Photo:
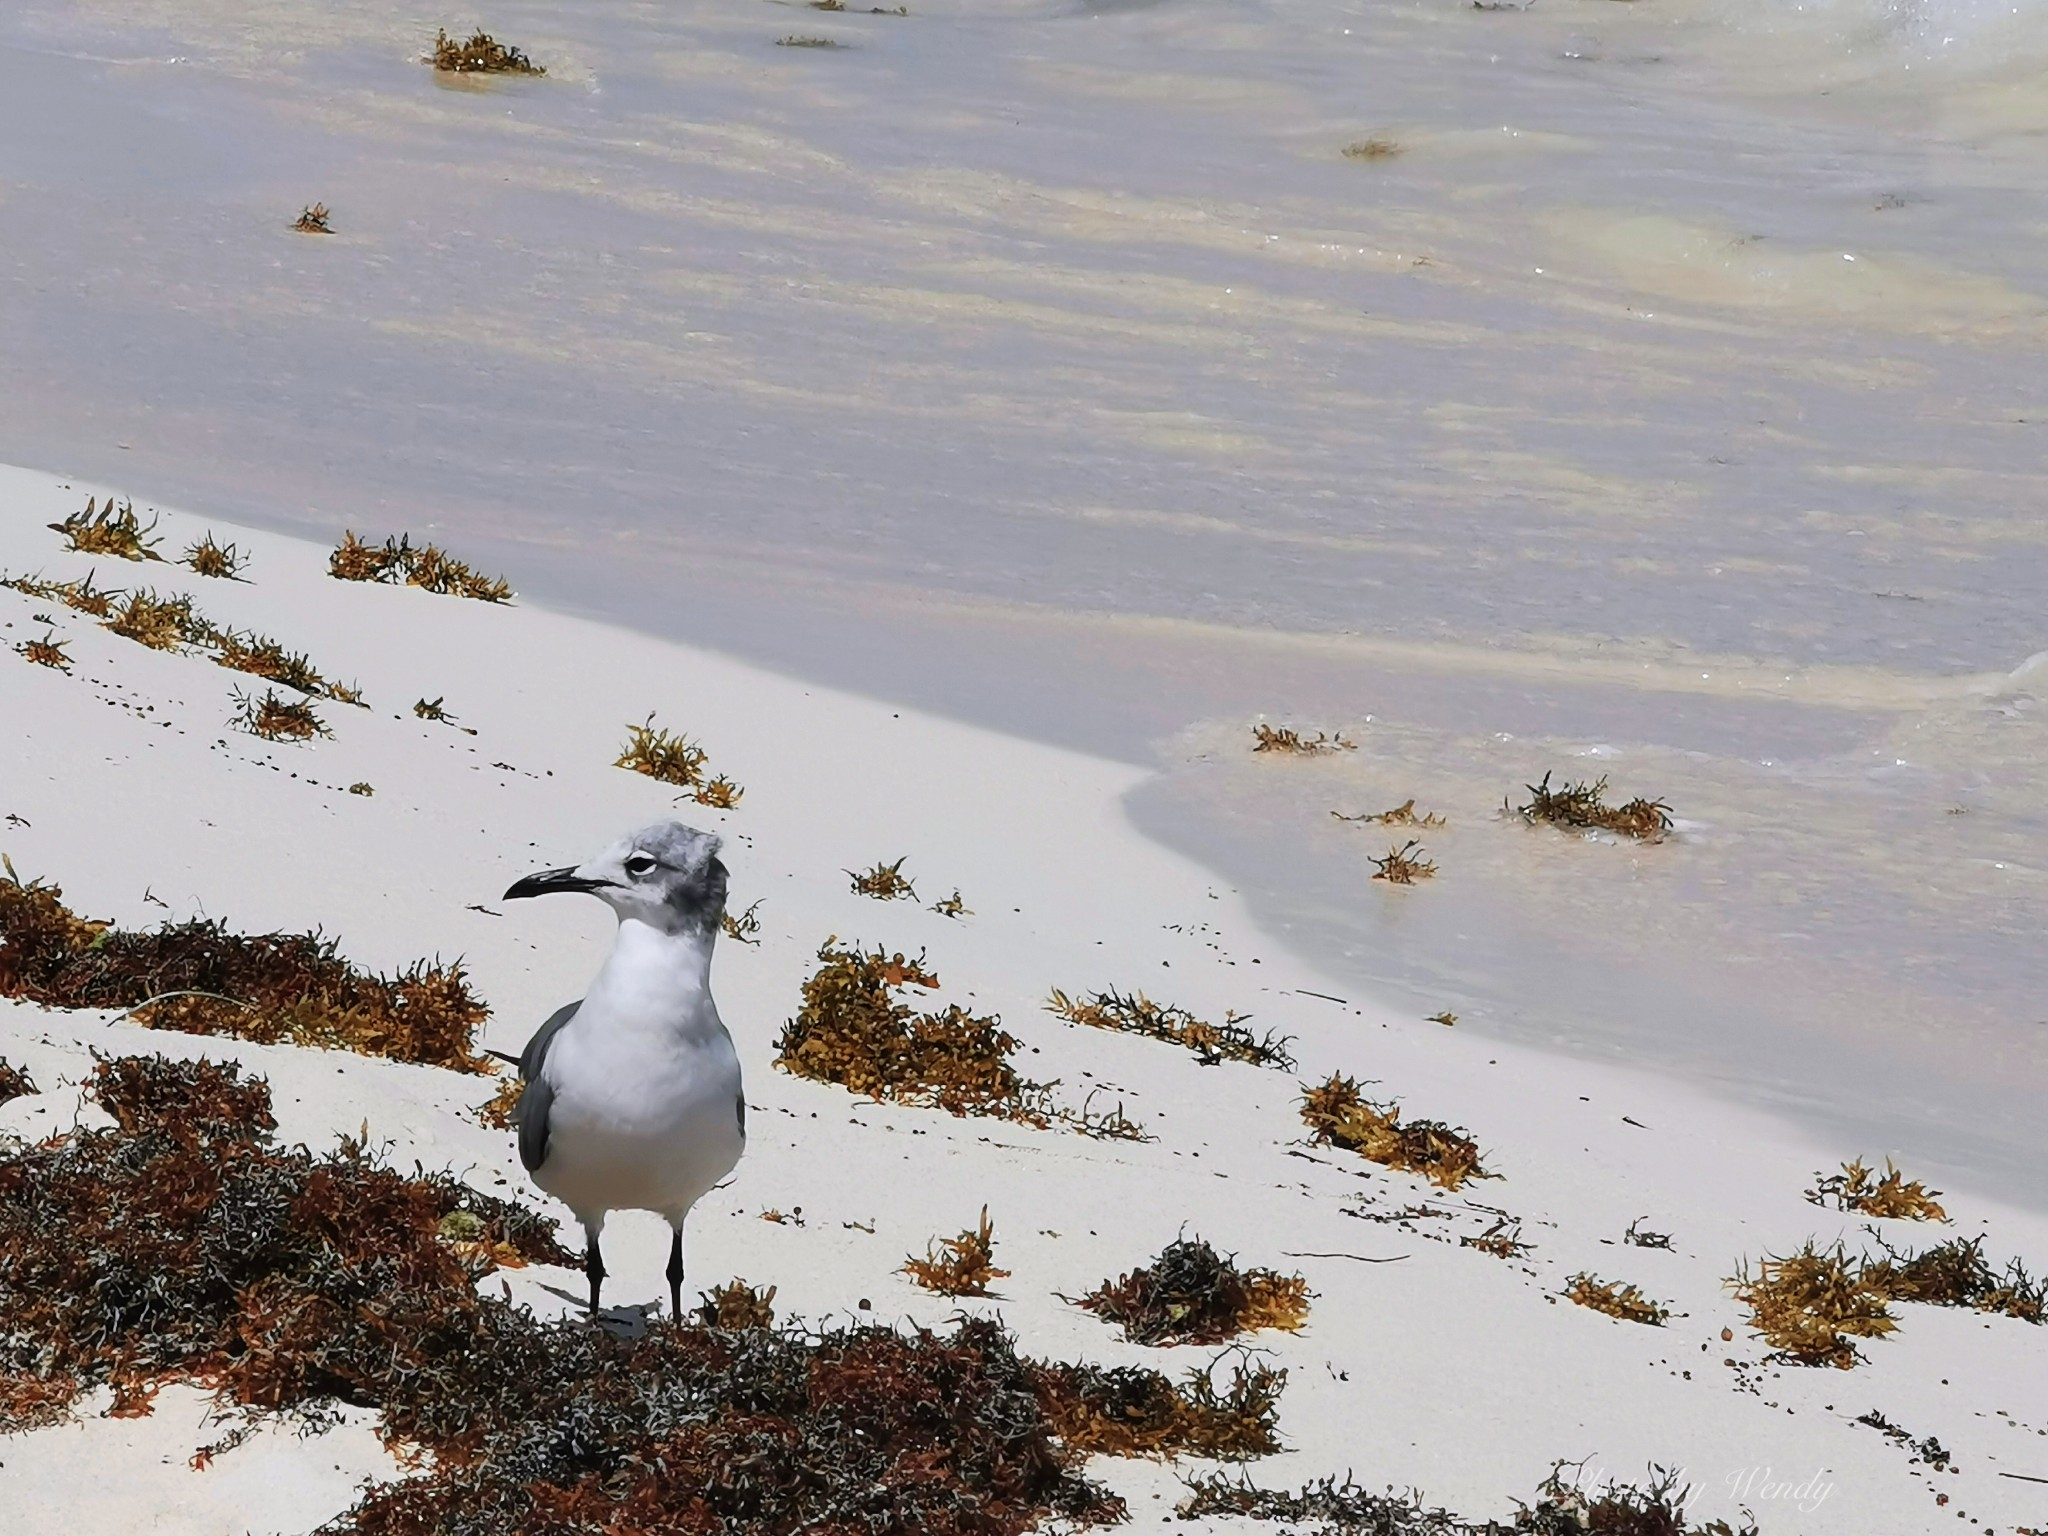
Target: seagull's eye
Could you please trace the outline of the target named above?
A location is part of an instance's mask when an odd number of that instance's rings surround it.
[[[656,861],[650,856],[643,854],[636,854],[625,860],[624,867],[627,873],[636,878],[643,876],[654,868]]]

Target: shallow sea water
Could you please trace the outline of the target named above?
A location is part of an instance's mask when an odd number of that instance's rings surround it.
[[[1542,0],[1522,11],[1433,3],[937,4],[892,17],[786,5],[498,4],[490,25],[549,65],[547,80],[444,84],[416,61],[442,15],[394,3],[23,2],[0,15],[0,456],[289,531],[431,534],[508,573],[524,593],[857,689],[1155,766],[1133,815],[1249,892],[1274,930],[1358,986],[1481,1030],[1649,1063],[1839,1129],[1843,1155],[1884,1153],[2038,1202],[2038,1114],[2048,1089],[2048,661],[2048,309],[2048,5],[1771,5],[1759,0]],[[1657,849],[1578,843],[1499,819],[1500,801],[1550,769],[1668,798],[1680,835]],[[1439,877],[1405,892],[1369,880],[1379,832],[1333,820],[1413,797],[1451,820],[1425,837]],[[1357,749],[1302,763],[1248,754],[1256,717],[1345,732]],[[312,200],[333,208],[330,239],[285,230]]]

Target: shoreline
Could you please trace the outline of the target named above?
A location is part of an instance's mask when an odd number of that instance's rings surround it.
[[[734,811],[682,810],[727,835],[737,905],[763,898],[761,945],[722,944],[713,980],[742,1052],[758,1135],[735,1182],[693,1220],[691,1291],[734,1275],[777,1286],[792,1313],[837,1317],[870,1297],[879,1316],[939,1323],[961,1305],[915,1292],[896,1265],[989,1204],[1009,1279],[989,1304],[1033,1349],[1179,1367],[1200,1361],[1128,1344],[1059,1299],[1130,1268],[1185,1228],[1253,1261],[1300,1269],[1317,1293],[1307,1332],[1255,1340],[1290,1376],[1280,1415],[1286,1454],[1248,1469],[1263,1487],[1352,1472],[1481,1518],[1534,1488],[1553,1460],[1590,1454],[1617,1476],[1682,1460],[1700,1488],[1699,1518],[1734,1512],[1720,1485],[1760,1466],[1822,1470],[1833,1494],[1808,1514],[1758,1508],[1765,1532],[1910,1533],[1934,1513],[1925,1474],[1853,1416],[1869,1404],[1958,1450],[1953,1503],[2002,1532],[2027,1517],[2023,1488],[1991,1473],[2029,1469],[2037,1436],[2026,1393],[2043,1341],[2022,1322],[1914,1305],[1854,1374],[1769,1368],[1720,1282],[1736,1263],[1858,1225],[1800,1199],[1812,1175],[1855,1153],[1650,1074],[1485,1039],[1365,1003],[1262,932],[1246,905],[1196,864],[1136,832],[1124,809],[1140,770],[830,691],[707,653],[549,612],[329,580],[321,547],[166,509],[159,530],[171,550],[209,528],[253,553],[248,585],[61,553],[43,524],[80,506],[87,488],[0,470],[0,567],[191,592],[218,621],[271,632],[362,687],[371,710],[330,709],[331,741],[270,747],[221,726],[236,677],[202,657],[151,652],[64,611],[71,674],[0,655],[9,709],[36,729],[16,742],[4,842],[22,876],[55,880],[75,910],[137,926],[204,912],[246,930],[323,928],[374,969],[460,952],[493,1012],[484,1040],[507,1050],[589,975],[609,929],[596,905],[485,912],[508,879],[672,811],[668,789],[609,766],[624,724],[647,713],[689,731],[747,791]],[[1114,1097],[1158,1139],[1120,1144],[864,1101],[772,1069],[768,1044],[827,933],[929,953],[947,1000],[997,1013],[1023,1042],[1031,1076]],[[242,1059],[272,1077],[285,1136],[315,1143],[363,1124],[396,1150],[533,1203],[506,1137],[467,1117],[489,1081],[332,1053],[183,1036],[12,1004],[0,1011],[0,1053],[29,1064],[44,1092],[0,1108],[0,1130],[32,1139],[71,1122],[88,1047]],[[117,1462],[123,1479],[101,1528],[115,1531],[151,1500],[195,1496],[182,1408],[119,1431],[39,1430],[0,1466],[0,1487],[42,1530]],[[1408,1111],[1471,1127],[1500,1177],[1447,1198],[1418,1179],[1303,1144],[1296,1087],[1338,1069],[1379,1081]],[[1297,1072],[1201,1064],[1167,1044],[1067,1025],[1043,1012],[1050,988],[1140,987],[1209,1018],[1234,1010],[1292,1036]],[[1889,1232],[1914,1243],[1986,1231],[1996,1257],[2048,1250],[2048,1220],[1952,1190],[1955,1229]],[[1664,1329],[1622,1324],[1557,1299],[1576,1268],[1638,1283],[1676,1309]],[[975,914],[961,919],[849,895],[843,870],[906,854],[923,898],[958,886]],[[659,1290],[660,1224],[622,1218],[606,1249],[623,1299]],[[1090,1470],[1130,1500],[1140,1528],[1170,1525],[1175,1470],[1099,1459]],[[515,1295],[552,1316],[572,1308],[574,1277],[535,1269],[514,1275]],[[1509,1263],[1462,1245],[1510,1210],[1536,1250]],[[1648,1216],[1679,1235],[1665,1253],[1620,1246],[1622,1228]],[[0,590],[10,645],[44,604]],[[442,696],[455,726],[414,718],[405,705]],[[1482,1417],[1443,1383],[1486,1384]],[[265,1455],[326,1457],[320,1439]],[[1397,1217],[1418,1200],[1441,1217]]]

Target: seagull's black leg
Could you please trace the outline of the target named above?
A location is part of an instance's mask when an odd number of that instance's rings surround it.
[[[684,1276],[684,1268],[682,1246],[682,1229],[680,1225],[672,1229],[672,1244],[666,1272],[671,1294],[671,1321],[681,1321],[681,1287]]]
[[[607,1273],[602,1260],[598,1235],[595,1231],[586,1229],[585,1271],[590,1285],[590,1311],[594,1316],[599,1311],[601,1286]]]

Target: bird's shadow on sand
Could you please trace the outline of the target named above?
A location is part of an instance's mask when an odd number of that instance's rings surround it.
[[[596,1323],[618,1337],[631,1340],[645,1337],[663,1309],[659,1300],[645,1303],[603,1307],[595,1316]],[[544,1282],[539,1288],[571,1304],[581,1312],[586,1309],[586,1296]]]

